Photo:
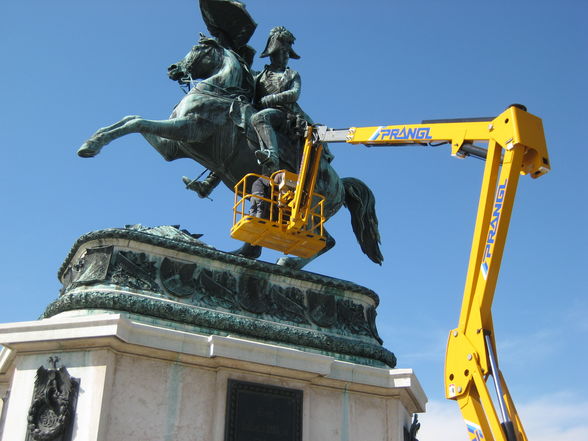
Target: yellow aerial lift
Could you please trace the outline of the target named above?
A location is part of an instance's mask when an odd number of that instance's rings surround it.
[[[235,201],[233,209],[233,226],[231,230],[231,237],[247,242],[253,245],[258,245],[302,257],[312,257],[325,247],[326,243],[323,226],[325,220],[323,212],[324,197],[314,192],[323,145],[318,140],[312,126],[308,126],[301,161],[299,173],[297,174],[284,170],[279,170],[268,177],[252,173],[245,176],[235,185]],[[248,207],[257,200],[267,205],[268,218],[261,218],[249,214]],[[269,197],[253,194],[248,191],[256,179],[266,180],[269,191]]]
[[[484,118],[424,121],[420,124],[408,124],[335,130],[320,126],[308,129],[300,175],[289,174],[290,185],[286,191],[273,183],[277,176],[267,179],[272,181],[272,194],[267,201],[277,213],[271,221],[275,226],[270,229],[280,232],[272,240],[272,248],[287,252],[308,248],[303,256],[313,255],[323,247],[309,246],[299,241],[297,247],[292,246],[293,237],[304,236],[320,245],[323,218],[314,201],[321,198],[313,192],[320,153],[320,142],[343,142],[373,146],[424,145],[434,142],[445,142],[451,145],[451,155],[458,157],[477,156],[486,160],[472,246],[458,327],[449,333],[445,366],[445,388],[446,398],[458,401],[471,441],[526,441],[527,438],[504,379],[499,369],[491,311],[491,307],[504,248],[519,176],[528,174],[534,179],[550,171],[550,166],[542,123],[539,118],[527,112],[523,105],[512,105],[496,118]],[[236,191],[235,211],[254,195],[246,194],[245,185],[241,183],[241,190]],[[491,376],[497,398],[492,398],[487,382]],[[233,237],[239,238],[239,223],[235,222],[232,232]],[[257,244],[265,246],[263,238],[257,235]],[[475,145],[476,141],[486,142],[486,147]],[[240,224],[257,224],[255,219]],[[242,218],[248,217],[241,208]]]

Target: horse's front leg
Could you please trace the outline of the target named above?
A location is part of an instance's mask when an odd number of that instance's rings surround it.
[[[134,118],[124,121],[124,119],[109,127],[97,131],[78,151],[78,155],[84,157],[92,157],[97,155],[104,146],[116,139],[131,133],[139,133],[158,136],[160,137],[177,141],[192,142],[197,142],[201,141],[207,132],[206,127],[210,123],[195,116],[191,116],[159,121],[155,121],[138,118]]]
[[[117,122],[109,126],[98,129],[82,146],[77,152],[79,156],[84,157],[91,157],[96,156],[104,145],[97,141],[101,134],[109,133],[114,130],[123,126],[132,120],[140,118],[139,116],[135,115],[126,116]]]
[[[130,115],[124,117],[120,120],[114,124],[111,125],[100,129],[96,131],[92,137],[94,137],[102,133],[104,133],[112,130],[116,128],[120,127],[129,121],[140,118],[140,116],[136,115]]]

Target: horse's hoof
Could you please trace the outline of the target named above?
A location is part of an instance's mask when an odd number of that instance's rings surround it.
[[[242,247],[229,253],[231,254],[253,259],[256,259],[260,257],[262,253],[262,247],[257,245],[253,245],[245,243]]]
[[[96,156],[100,151],[100,148],[93,145],[89,142],[85,142],[80,148],[77,152],[78,156],[85,158],[88,158]]]
[[[298,269],[296,270],[302,269],[307,262],[303,259],[299,258],[287,257],[282,257],[278,259],[276,263],[277,265],[292,269]]]

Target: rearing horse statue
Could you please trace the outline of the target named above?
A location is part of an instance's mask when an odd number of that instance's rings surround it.
[[[251,104],[253,93],[253,77],[245,63],[234,52],[223,47],[215,40],[202,37],[198,45],[194,46],[185,58],[168,69],[170,78],[176,80],[182,77],[202,79],[176,106],[168,120],[149,120],[136,116],[127,116],[111,126],[100,129],[77,150],[81,157],[95,157],[105,145],[118,138],[131,133],[139,133],[168,161],[183,158],[193,159],[215,173],[232,190],[237,182],[248,173],[260,173],[261,169],[254,156],[254,146],[258,141],[250,123],[250,116],[256,111]],[[325,196],[324,214],[327,220],[344,205],[350,210],[353,229],[363,252],[374,262],[380,264],[383,260],[379,247],[380,240],[373,192],[361,181],[354,178],[340,178],[326,159],[322,157],[317,182],[316,192]],[[327,242],[325,248],[313,258],[283,257],[278,260],[279,265],[299,269],[334,246],[336,242],[326,230]],[[297,164],[287,158],[280,158],[282,167],[295,172]],[[242,250],[252,247],[246,244]]]

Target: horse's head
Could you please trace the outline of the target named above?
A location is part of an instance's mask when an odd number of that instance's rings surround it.
[[[222,64],[223,52],[224,50],[217,41],[206,37],[201,34],[199,44],[193,47],[189,53],[180,61],[168,67],[168,74],[169,78],[180,83],[189,83],[191,79],[200,79],[207,78],[214,74]]]

